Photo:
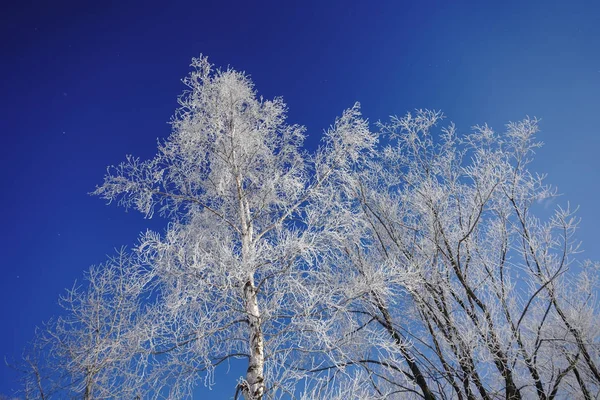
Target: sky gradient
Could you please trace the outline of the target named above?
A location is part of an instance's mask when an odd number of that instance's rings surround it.
[[[0,247],[0,357],[17,358],[39,324],[59,312],[56,298],[91,265],[101,263],[114,248],[134,244],[141,230],[163,228],[164,219],[149,220],[86,194],[102,181],[106,166],[121,162],[127,153],[146,158],[155,154],[156,140],[170,134],[169,120],[177,106],[176,99],[184,88],[180,81],[188,72],[191,58],[203,52],[215,65],[249,72],[260,95],[269,98],[282,95],[289,107],[289,122],[308,126],[308,148],[315,148],[323,132],[345,108],[360,100],[364,114],[372,122],[418,108],[440,109],[463,131],[486,122],[500,131],[505,123],[533,115],[541,119],[543,148],[539,150],[532,169],[549,175],[547,180],[563,194],[556,204],[580,206],[583,258],[600,259],[599,220],[600,127],[600,3],[591,1],[464,2],[460,1],[337,1],[292,2],[208,1],[182,2],[122,2],[22,2],[2,11],[0,60],[2,151],[0,159],[2,221]],[[225,399],[233,397],[236,375],[232,371],[206,398]],[[0,394],[10,394],[17,386],[14,373],[3,365],[0,369]]]

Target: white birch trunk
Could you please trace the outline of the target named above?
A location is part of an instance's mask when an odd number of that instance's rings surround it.
[[[249,322],[250,338],[249,346],[250,348],[250,355],[246,378],[247,386],[244,392],[244,396],[246,400],[256,400],[261,399],[264,392],[264,342],[260,318],[260,311],[258,305],[255,286],[252,277],[244,286],[244,293],[246,304],[246,310]]]
[[[244,290],[245,310],[248,318],[249,334],[249,346],[250,354],[246,378],[246,383],[243,388],[243,395],[246,400],[261,400],[264,393],[264,340],[261,325],[260,310],[258,304],[256,288],[254,283],[253,270],[249,267],[249,276],[247,281],[244,286]],[[253,239],[253,229],[251,221],[250,209],[244,198],[242,184],[243,179],[239,173],[236,173],[236,180],[241,218],[242,232],[242,258],[245,267],[248,267],[250,250]],[[232,153],[235,161],[235,152]]]

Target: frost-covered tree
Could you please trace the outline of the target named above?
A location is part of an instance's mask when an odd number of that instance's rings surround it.
[[[86,274],[83,284],[77,284],[60,297],[59,304],[64,310],[63,315],[39,328],[35,339],[18,367],[23,374],[23,393],[26,399],[74,398],[92,399],[109,398],[133,398],[140,392],[136,359],[139,355],[137,327],[141,316],[140,300],[149,276],[135,260],[134,256],[123,249],[105,263],[98,266],[92,266]]]
[[[399,391],[425,398],[509,398],[595,398],[599,395],[600,333],[598,295],[598,267],[591,263],[576,264],[578,245],[573,236],[577,223],[571,210],[559,208],[545,221],[534,216],[538,205],[554,197],[554,192],[526,168],[536,147],[537,120],[529,119],[509,124],[505,133],[497,134],[487,126],[476,127],[473,134],[458,135],[452,124],[436,136],[433,129],[443,116],[439,112],[420,111],[379,126],[385,143],[378,156],[346,176],[345,190],[339,187],[329,212],[355,220],[332,260],[337,266],[323,277],[329,287],[337,285],[341,293],[338,308],[355,321],[344,334],[363,351],[337,351],[335,366],[360,365],[370,371],[374,392],[382,396]]]
[[[238,390],[247,400],[294,390],[288,383],[299,379],[300,371],[289,367],[295,362],[291,356],[308,334],[302,327],[302,318],[311,318],[320,301],[308,296],[306,289],[319,254],[327,248],[327,232],[312,223],[304,208],[336,171],[342,170],[375,142],[356,106],[346,111],[327,132],[324,143],[316,156],[310,157],[303,149],[304,127],[286,124],[286,107],[281,99],[267,100],[258,98],[248,75],[232,70],[214,70],[204,57],[193,60],[194,71],[184,81],[188,89],[179,99],[180,107],[172,120],[173,134],[159,145],[157,156],[145,162],[131,156],[121,165],[110,168],[104,182],[94,193],[110,201],[117,200],[121,205],[137,209],[149,217],[157,210],[172,220],[164,237],[151,232],[142,236],[139,251],[153,269],[160,311],[148,336],[150,353],[154,355],[152,373],[167,375],[160,382],[167,382],[172,396],[184,396],[198,380],[198,371],[211,372],[215,366],[233,357],[248,359],[247,375],[239,381]]]

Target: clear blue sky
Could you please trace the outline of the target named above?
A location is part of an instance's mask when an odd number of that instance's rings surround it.
[[[149,228],[160,229],[165,221],[149,220],[87,195],[102,180],[106,165],[120,162],[128,152],[146,158],[154,154],[157,138],[169,135],[168,121],[174,110],[191,57],[204,53],[218,66],[230,66],[250,73],[260,94],[266,97],[283,96],[290,108],[289,122],[307,125],[313,147],[323,131],[343,109],[359,100],[371,122],[418,108],[440,109],[463,130],[486,121],[500,130],[505,122],[529,115],[542,118],[540,138],[547,144],[539,151],[534,167],[564,194],[559,203],[579,205],[582,222],[579,237],[584,241],[585,257],[600,259],[599,222],[600,125],[600,4],[596,1],[471,1],[337,1],[251,1],[125,2],[19,2],[20,6],[3,7],[1,19],[0,99],[1,153],[0,161],[2,225],[0,231],[0,357],[16,358],[33,335],[34,327],[58,312],[57,296],[92,264],[101,263],[114,248],[135,243],[139,231]],[[235,378],[230,373],[207,398],[224,399],[232,397]],[[0,369],[0,393],[10,394],[14,374],[2,365]]]

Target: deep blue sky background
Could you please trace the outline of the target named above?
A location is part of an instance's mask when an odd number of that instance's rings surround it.
[[[343,109],[360,100],[365,115],[372,121],[417,108],[441,109],[462,130],[486,122],[501,130],[504,123],[529,115],[542,118],[540,137],[546,144],[538,153],[534,169],[548,173],[548,181],[565,194],[558,202],[579,205],[582,221],[579,236],[584,242],[585,257],[600,259],[598,246],[600,146],[600,2],[361,1],[283,2],[234,1],[146,2],[20,2],[18,6],[4,6],[1,13],[0,106],[1,151],[0,306],[0,356],[14,359],[33,336],[34,327],[58,312],[57,297],[92,264],[102,263],[115,247],[134,244],[140,231],[149,227],[159,229],[165,221],[149,220],[87,195],[102,180],[106,165],[119,163],[129,152],[147,159],[155,153],[156,138],[169,135],[168,121],[176,107],[191,57],[204,53],[218,66],[230,66],[250,73],[260,94],[266,97],[283,96],[289,106],[289,122],[307,125],[312,147],[325,129]],[[236,373],[230,373],[206,398],[224,399],[233,397]],[[15,374],[2,365],[0,369],[0,393],[10,394]]]

